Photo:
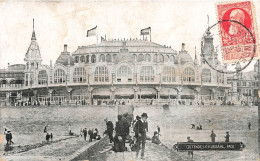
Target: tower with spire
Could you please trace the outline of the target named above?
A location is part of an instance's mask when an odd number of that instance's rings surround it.
[[[34,28],[34,18],[33,21],[33,30],[32,34],[31,41],[30,45],[25,55],[24,61],[26,62],[26,68],[27,70],[34,69],[38,69],[38,68],[41,64],[42,60],[39,47],[38,43],[36,41],[36,36]]]
[[[205,35],[204,34],[203,39],[201,43],[201,63],[204,64],[206,63],[205,60],[210,64],[215,65],[218,63],[216,62],[217,56],[217,52],[214,50],[213,37],[211,34],[209,26],[209,19],[208,22],[208,28]]]
[[[33,21],[33,29],[30,46],[29,47],[25,55],[25,56],[24,60],[26,64],[25,75],[25,86],[30,86],[34,84],[35,77],[33,73],[33,71],[37,70],[41,64],[42,60],[38,43],[36,41],[36,36],[34,28],[34,18]]]

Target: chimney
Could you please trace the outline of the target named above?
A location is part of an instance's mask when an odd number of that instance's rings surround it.
[[[182,43],[182,47],[181,51],[185,51],[185,43]]]
[[[64,51],[62,52],[67,52],[67,44],[64,44]]]

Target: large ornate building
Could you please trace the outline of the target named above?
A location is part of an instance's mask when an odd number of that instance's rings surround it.
[[[169,47],[146,40],[132,39],[125,39],[121,40],[117,39],[105,40],[93,45],[81,46],[75,51],[71,53],[67,50],[67,45],[64,45],[64,49],[54,64],[43,65],[39,46],[36,40],[36,35],[33,29],[31,43],[24,57],[25,64],[9,65],[7,69],[0,69],[0,98],[2,103],[9,104],[15,104],[40,102],[40,104],[70,103],[75,103],[79,101],[83,101],[89,104],[97,104],[123,100],[127,103],[176,104],[192,104],[212,102],[219,104],[224,101],[231,100],[235,90],[238,91],[234,86],[233,81],[238,82],[239,79],[234,79],[227,80],[227,76],[212,69],[205,63],[204,59],[198,60],[196,52],[194,61],[185,49],[184,42],[180,51],[176,51]],[[204,37],[201,48],[201,53],[213,64],[217,66],[219,65],[216,57],[217,53],[214,49],[212,36],[209,31]],[[238,94],[232,99],[238,101]]]

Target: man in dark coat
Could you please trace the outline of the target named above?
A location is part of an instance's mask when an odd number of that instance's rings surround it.
[[[188,155],[192,155],[191,156],[193,159],[193,154],[194,156],[193,151],[188,151]],[[191,137],[187,137],[187,139],[188,141],[186,142],[195,142],[189,138]]]
[[[229,132],[226,132],[225,141],[225,142],[229,142],[229,136],[230,138]]]
[[[140,145],[142,145],[141,157],[142,159],[144,158],[144,154],[146,139],[146,132],[148,132],[148,124],[147,120],[148,116],[147,113],[143,113],[141,116],[141,120],[139,120],[136,122],[135,129],[136,131],[135,132],[136,136],[135,136],[137,139],[137,145],[136,158],[138,158],[139,153],[140,149]]]
[[[111,144],[113,141],[113,136],[114,126],[112,122],[107,120],[108,119],[105,119],[107,128],[107,131],[110,141]]]
[[[83,132],[84,138],[85,142],[86,141],[87,133],[87,128],[84,128]]]
[[[210,136],[213,143],[214,142],[215,142],[216,135],[212,129],[212,132]]]
[[[94,135],[92,130],[90,129],[88,131],[89,137],[89,139],[90,137],[89,142],[92,142],[93,136]]]
[[[7,145],[11,145],[13,143],[12,140],[12,135],[11,131],[8,131],[6,135],[6,137]]]
[[[125,149],[125,141],[126,135],[124,126],[124,122],[122,120],[122,115],[118,115],[118,122],[117,120],[115,129],[116,133],[114,140],[115,146],[115,151],[118,152],[123,152]]]

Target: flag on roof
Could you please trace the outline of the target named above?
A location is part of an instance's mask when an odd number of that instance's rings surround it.
[[[141,35],[150,35],[151,33],[151,27],[146,28],[141,30]]]
[[[87,37],[94,36],[96,36],[97,32],[97,26],[95,26],[95,27],[87,31]]]

